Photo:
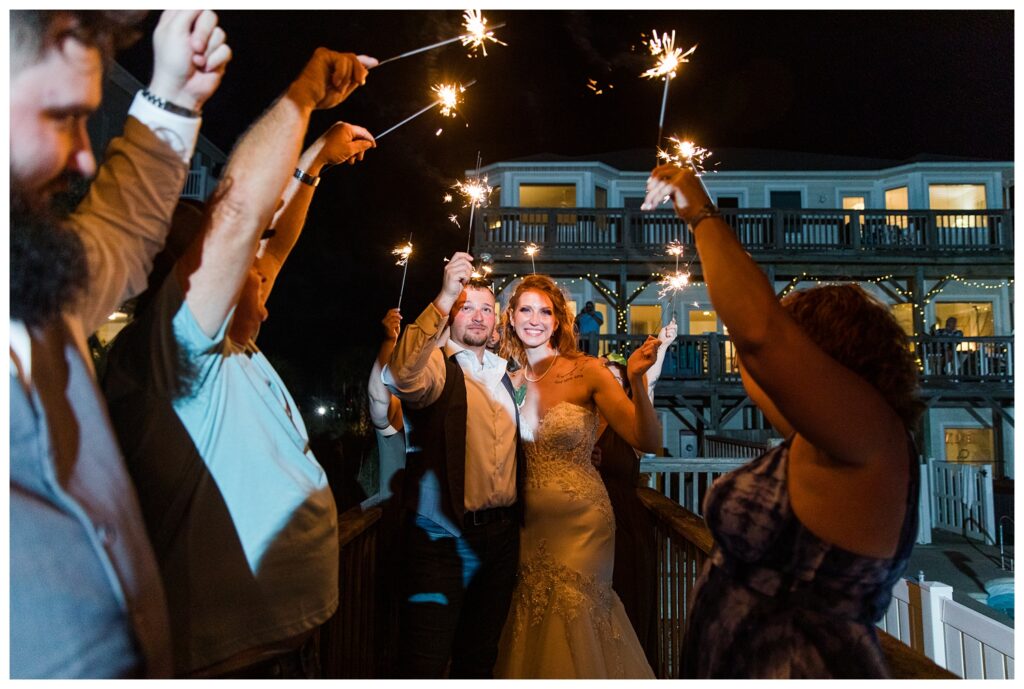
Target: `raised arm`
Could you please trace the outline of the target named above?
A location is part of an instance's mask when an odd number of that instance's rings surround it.
[[[90,282],[88,293],[78,306],[85,332],[94,331],[120,303],[144,290],[153,259],[163,245],[201,126],[199,117],[169,112],[138,95],[131,105],[123,136],[113,139],[88,194],[69,219],[81,237],[87,253]],[[153,35],[154,67],[148,90],[153,97],[197,113],[218,87],[232,53],[214,12],[195,10],[167,11],[163,12]]]
[[[361,160],[366,150],[376,145],[372,135],[363,127],[343,122],[337,122],[300,155],[297,168],[317,182],[302,181],[294,175],[288,180],[283,196],[283,206],[276,214],[271,225],[275,233],[268,241],[260,262],[261,272],[266,279],[262,289],[264,296],[269,294],[283,265],[303,230],[308,210],[322,171],[327,167],[347,162],[351,165]]]
[[[828,356],[806,335],[781,306],[769,281],[742,247],[731,228],[718,215],[692,170],[661,165],[652,172],[644,208],[653,208],[666,197],[671,197],[679,215],[692,226],[709,294],[738,351],[742,366],[762,389],[793,429],[838,462],[856,465],[875,461],[891,463],[893,451],[905,456],[904,430],[898,415],[869,383]]]
[[[384,333],[384,338],[372,368],[368,384],[369,411],[372,424],[381,431],[389,427],[402,430],[403,422],[400,401],[389,392],[383,383],[381,374],[393,351],[399,335],[401,316],[397,307],[389,310],[382,322]]]
[[[205,334],[213,337],[237,301],[241,287],[253,262],[259,237],[268,226],[287,182],[294,170],[312,110],[334,107],[366,80],[367,68],[376,62],[372,58],[318,48],[299,76],[260,119],[245,133],[231,155],[223,178],[209,204],[204,240],[195,243],[179,266],[179,277],[184,285],[190,310]]]
[[[593,398],[601,414],[617,434],[633,447],[643,452],[657,453],[662,447],[662,430],[650,396],[638,392],[648,389],[645,375],[654,363],[660,341],[651,336],[643,345],[635,350],[627,362],[627,376],[634,393],[631,401],[608,369],[597,359],[590,360],[584,369],[585,380],[593,391]]]
[[[653,401],[654,395],[654,389],[662,371],[666,354],[669,347],[676,339],[678,330],[674,315],[670,322],[661,328],[657,336],[659,343],[657,350],[656,359],[654,363],[646,373],[648,395]]]

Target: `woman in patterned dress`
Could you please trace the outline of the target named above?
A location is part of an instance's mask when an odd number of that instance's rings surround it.
[[[693,606],[688,615],[682,674],[687,677],[806,678],[889,676],[874,625],[888,607],[892,587],[904,570],[916,536],[918,460],[909,435],[923,409],[916,397],[917,371],[905,334],[886,308],[855,285],[826,286],[789,295],[780,303],[772,286],[719,215],[693,171],[668,165],[653,170],[643,208],[650,209],[669,199],[693,231],[709,295],[738,352],[743,383],[750,397],[787,442],[716,481],[705,500],[704,513],[716,545],[696,588]]]

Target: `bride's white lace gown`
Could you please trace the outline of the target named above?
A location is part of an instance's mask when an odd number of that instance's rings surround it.
[[[521,431],[527,454],[527,482],[525,494],[525,525],[521,532],[519,578],[500,644],[494,676],[502,678],[654,678],[653,674],[618,596],[612,590],[614,547],[614,519],[607,493],[590,459],[599,418],[595,412],[564,401],[548,411],[536,430],[521,422]]]

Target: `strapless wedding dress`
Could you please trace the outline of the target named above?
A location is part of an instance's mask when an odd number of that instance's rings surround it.
[[[522,530],[518,581],[500,643],[495,678],[655,678],[619,598],[612,589],[615,521],[607,492],[590,459],[598,423],[598,414],[573,403],[563,402],[550,409],[535,430],[521,422],[521,432],[526,451],[525,525]]]

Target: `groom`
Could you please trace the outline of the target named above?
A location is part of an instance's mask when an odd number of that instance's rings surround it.
[[[402,335],[381,378],[402,403],[410,431],[402,503],[406,510],[400,608],[399,673],[407,678],[442,678],[449,660],[451,678],[490,678],[496,657],[498,642],[511,601],[518,561],[523,457],[518,440],[518,412],[505,360],[485,349],[495,327],[495,298],[489,287],[472,279],[472,256],[457,252],[445,268],[442,289],[435,299]],[[451,335],[442,346],[441,337],[447,324]]]

